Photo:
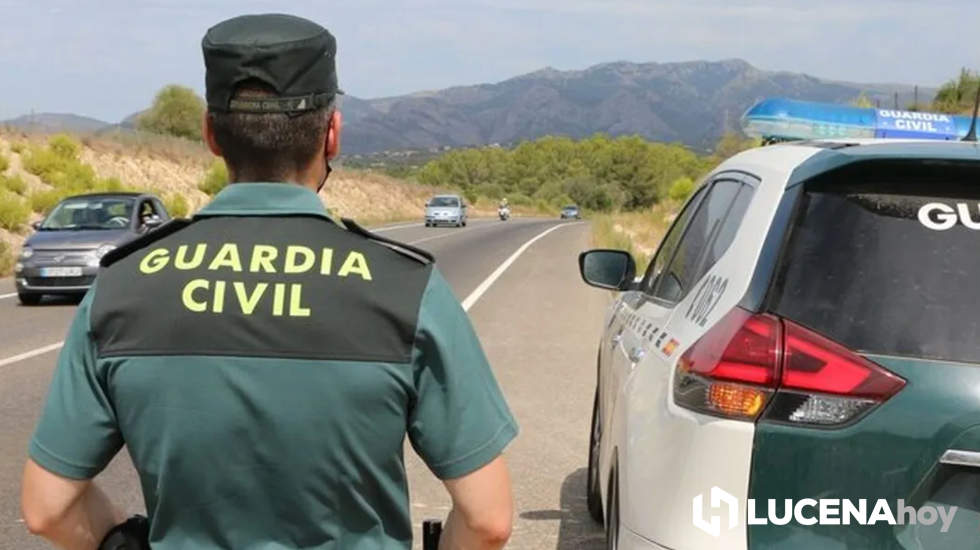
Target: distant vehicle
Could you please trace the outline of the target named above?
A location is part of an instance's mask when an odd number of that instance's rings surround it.
[[[980,156],[975,142],[848,139],[772,145],[739,153],[709,174],[677,216],[639,282],[632,257],[625,251],[595,250],[580,256],[581,275],[591,285],[622,292],[607,314],[600,343],[588,465],[587,500],[591,514],[606,525],[608,548],[650,549],[875,548],[954,548],[975,546],[980,472],[980,309],[980,255],[976,254],[980,227]],[[938,522],[894,527],[862,524],[874,507],[883,503],[903,515],[903,501],[921,512],[960,506],[948,532]],[[805,499],[838,499],[836,525],[815,525],[828,502]]]
[[[425,223],[426,227],[433,227],[439,225],[449,225],[457,227],[466,227],[468,218],[467,211],[467,206],[462,198],[457,195],[440,195],[432,198],[425,206]]]
[[[23,305],[37,305],[44,295],[81,295],[90,288],[98,271],[101,258],[111,250],[160,226],[171,218],[161,200],[154,195],[135,193],[103,193],[74,196],[62,200],[44,220],[33,224],[36,232],[25,240],[15,271],[17,294]]]
[[[579,208],[577,205],[569,205],[562,208],[560,215],[560,219],[581,219],[581,216]]]
[[[509,206],[499,206],[498,209],[498,216],[501,221],[506,221],[510,219],[511,214]]]

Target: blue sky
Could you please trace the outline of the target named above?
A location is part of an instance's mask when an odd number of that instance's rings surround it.
[[[222,19],[244,13],[285,12],[309,17],[329,28],[338,37],[341,86],[352,96],[371,98],[456,85],[498,81],[547,66],[563,69],[579,69],[605,61],[665,62],[740,57],[761,68],[797,71],[834,79],[936,85],[955,75],[962,66],[980,68],[980,41],[975,40],[980,4],[977,0],[411,0],[84,0],[0,0],[0,120],[29,112],[73,112],[114,122],[148,105],[158,88],[174,81],[203,91],[203,66],[198,42],[207,28]]]

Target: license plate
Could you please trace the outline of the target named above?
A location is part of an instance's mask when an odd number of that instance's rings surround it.
[[[82,267],[45,267],[40,269],[40,277],[77,277],[82,276]]]

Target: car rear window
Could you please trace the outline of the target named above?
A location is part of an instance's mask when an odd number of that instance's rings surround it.
[[[930,168],[919,166],[903,175],[901,169],[883,170],[875,178],[868,169],[840,175],[806,185],[770,295],[770,309],[860,352],[980,363],[980,171],[937,165]]]

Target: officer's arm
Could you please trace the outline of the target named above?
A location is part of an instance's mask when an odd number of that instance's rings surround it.
[[[413,446],[429,467],[445,484],[452,497],[453,507],[442,538],[441,549],[494,549],[502,547],[510,533],[513,508],[509,474],[501,456],[505,447],[517,434],[517,427],[500,390],[468,317],[442,276],[434,269],[420,308],[416,346],[415,397],[409,425],[409,435]]]
[[[501,549],[510,537],[513,512],[513,500],[508,470],[502,456],[498,457],[485,466],[460,478],[445,480],[444,483],[452,498],[453,508],[446,523],[440,545],[440,550],[482,549]]]
[[[30,458],[25,466],[22,489],[22,509],[27,528],[64,548],[92,550],[97,547],[110,527],[124,519],[113,509],[106,496],[89,481],[102,471],[123,444],[104,373],[100,371],[89,323],[89,313],[93,298],[94,288],[80,304],[60,354],[44,408],[28,450]]]
[[[93,550],[97,547],[111,528],[125,520],[124,516],[114,508],[105,494],[91,480],[74,480],[51,473],[29,459],[24,470],[22,492],[22,511],[25,523],[30,531],[45,538],[60,548],[70,550]]]

